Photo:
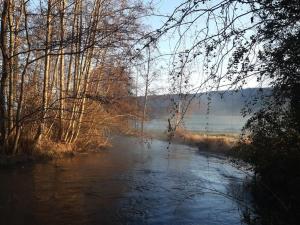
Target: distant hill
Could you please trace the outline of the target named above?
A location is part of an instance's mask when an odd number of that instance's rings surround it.
[[[202,93],[193,94],[189,94],[181,96],[183,108],[188,106],[187,114],[207,114],[208,110],[210,115],[240,115],[243,108],[248,105],[254,111],[258,110],[262,104],[262,97],[270,95],[272,91],[270,88],[259,89],[257,88],[250,88],[237,91],[217,91]],[[179,102],[179,95],[151,95],[148,99],[148,113],[151,118],[156,118],[167,115],[169,114],[174,104],[173,102]],[[140,103],[144,99],[140,96]]]

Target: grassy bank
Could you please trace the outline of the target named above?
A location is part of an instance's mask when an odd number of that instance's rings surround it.
[[[101,149],[107,148],[112,145],[106,140],[95,142],[78,142],[73,144],[63,143],[62,142],[44,141],[38,144],[35,144],[31,141],[26,141],[22,140],[20,148],[21,147],[22,151],[15,154],[0,154],[0,168],[7,167],[22,165],[28,163],[46,161],[68,157],[73,157],[83,152],[100,150]]]
[[[199,150],[204,150],[219,153],[223,153],[227,154],[237,142],[238,138],[238,136],[233,134],[208,134],[192,132],[180,129],[175,132],[174,139],[176,141],[178,141],[191,146],[195,146],[199,148]]]
[[[20,165],[27,163],[33,162],[44,161],[61,158],[66,157],[70,157],[75,155],[77,150],[75,149],[74,145],[63,143],[58,143],[50,141],[44,141],[38,144],[35,144],[31,141],[26,141],[22,140],[21,147],[22,151],[15,154],[0,154],[0,167],[7,167]]]
[[[195,132],[189,131],[182,129],[177,129],[176,131],[171,138],[171,142],[189,145],[189,146],[193,146],[199,148],[199,150],[203,151],[207,151],[216,153],[229,154],[233,146],[237,143],[239,136],[238,134],[224,133],[212,133],[208,134],[200,132]],[[154,134],[153,137],[156,138],[165,140],[169,140],[170,139],[167,134]]]

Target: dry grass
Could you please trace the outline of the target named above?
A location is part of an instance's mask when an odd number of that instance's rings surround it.
[[[81,152],[92,151],[96,151],[111,146],[111,143],[106,139],[98,139],[95,142],[92,138],[90,141],[84,140],[86,141],[80,140],[73,144],[64,143],[60,142],[56,142],[49,140],[44,140],[37,144],[31,139],[22,139],[20,142],[20,147],[18,153],[14,155],[10,154],[0,154],[0,167],[9,167],[14,166],[18,164],[24,164],[30,162],[46,161],[50,160],[63,158],[68,157],[72,157],[76,155]]]
[[[217,152],[228,153],[231,148],[237,143],[238,139],[239,138],[235,135],[231,134],[219,134],[221,135],[214,134],[208,135],[200,133],[195,133],[187,131],[182,129],[178,129],[175,133],[174,138],[175,141],[178,141],[182,143],[194,146],[196,146],[201,150],[208,150],[213,152]]]
[[[41,161],[45,161],[55,159],[74,156],[76,152],[75,151],[72,145],[68,144],[56,143],[49,141],[44,141],[35,146],[34,141],[26,140],[22,140],[21,144],[22,150],[15,155],[0,155],[0,167],[9,167],[14,166],[18,164],[23,164],[31,162]]]
[[[68,156],[74,156],[74,155],[76,152],[76,150],[73,145],[64,143],[58,143],[54,142],[47,140],[49,141],[45,141],[34,147],[34,148],[32,152],[32,157],[35,159],[45,159],[45,160],[49,159],[53,159],[62,158]]]

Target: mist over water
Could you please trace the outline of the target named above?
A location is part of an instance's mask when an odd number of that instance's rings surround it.
[[[184,116],[183,122],[182,124],[185,129],[189,131],[197,132],[218,133],[229,133],[238,134],[241,130],[249,118],[250,117],[244,117],[236,115],[198,115],[194,114],[192,115],[188,115]],[[166,131],[168,124],[168,117],[164,117],[159,119],[153,119],[146,122],[145,129],[150,132],[162,132]]]
[[[145,125],[146,130],[154,132],[162,132],[166,130],[168,126],[168,118],[172,117],[176,111],[179,103],[183,104],[179,111],[183,114],[182,126],[187,130],[194,132],[217,133],[228,133],[239,134],[243,127],[251,116],[254,113],[260,110],[262,106],[262,96],[270,94],[271,90],[266,88],[262,90],[254,88],[251,88],[238,91],[227,91],[225,92],[219,91],[195,94],[189,94],[182,98],[177,95],[165,95],[149,96],[148,103],[149,119]],[[242,113],[249,112],[247,116],[242,116]],[[257,101],[253,102],[254,98]]]

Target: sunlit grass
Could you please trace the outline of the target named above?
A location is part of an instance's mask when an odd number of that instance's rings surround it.
[[[230,134],[209,134],[192,132],[182,129],[178,129],[175,133],[173,138],[174,140],[175,141],[194,146],[196,146],[201,150],[207,150],[215,152],[227,152],[237,143],[238,139],[238,135],[229,133]]]

